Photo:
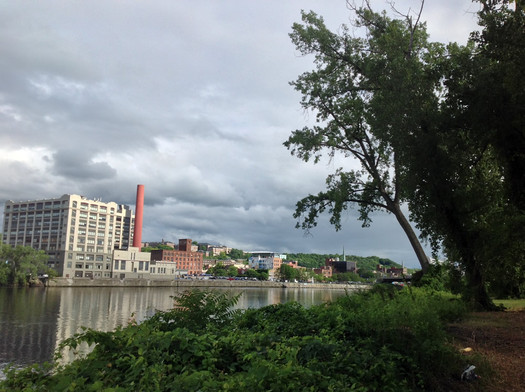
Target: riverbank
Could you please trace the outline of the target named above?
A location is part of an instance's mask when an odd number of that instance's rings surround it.
[[[133,279],[129,278],[121,279],[116,278],[112,279],[66,278],[51,278],[46,283],[46,287],[175,287],[179,288],[216,287],[224,288],[229,287],[241,288],[245,287],[262,288],[301,288],[331,290],[343,290],[356,291],[367,290],[372,286],[368,284],[306,283],[262,281],[240,280],[210,279],[185,279],[165,280]]]

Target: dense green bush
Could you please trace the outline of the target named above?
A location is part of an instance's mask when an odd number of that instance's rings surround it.
[[[450,295],[418,289],[399,291],[384,287],[366,293],[346,296],[333,303],[306,308],[296,303],[290,303],[240,311],[233,309],[238,297],[200,291],[186,292],[177,298],[178,306],[172,310],[159,313],[138,325],[131,324],[111,332],[100,332],[89,329],[63,343],[64,347],[76,348],[82,343],[94,344],[93,352],[50,373],[48,367],[8,371],[6,380],[0,384],[0,390],[55,391],[335,391],[372,391],[439,390],[439,379],[448,379],[462,367],[456,354],[446,342],[443,323],[461,317],[466,309]]]

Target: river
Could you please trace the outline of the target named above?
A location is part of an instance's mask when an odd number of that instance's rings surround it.
[[[173,304],[172,296],[183,290],[169,287],[122,288],[110,287],[80,287],[50,288],[0,288],[0,378],[2,368],[8,363],[20,366],[48,361],[52,359],[54,353],[60,342],[87,327],[105,331],[114,330],[117,326],[126,324],[132,317],[140,321],[154,314],[155,310],[166,310],[171,308]],[[329,302],[345,294],[344,290],[329,290],[305,288],[215,288],[214,290],[235,294],[242,293],[237,308],[258,308],[266,305],[296,301],[306,306]]]

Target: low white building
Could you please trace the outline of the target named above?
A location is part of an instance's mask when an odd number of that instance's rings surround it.
[[[113,261],[112,276],[122,279],[127,278],[142,278],[146,279],[150,278],[150,266],[151,254],[148,252],[141,252],[139,247],[130,247],[126,250],[114,250],[113,255]]]
[[[154,280],[161,279],[167,279],[171,280],[188,274],[188,270],[183,270],[177,269],[177,263],[170,261],[164,261],[158,260],[156,261],[151,261],[150,266],[150,279]]]

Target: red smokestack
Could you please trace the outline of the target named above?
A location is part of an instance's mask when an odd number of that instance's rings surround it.
[[[138,185],[137,188],[136,204],[135,219],[133,241],[133,247],[141,248],[142,232],[143,217],[144,195],[144,185]]]

